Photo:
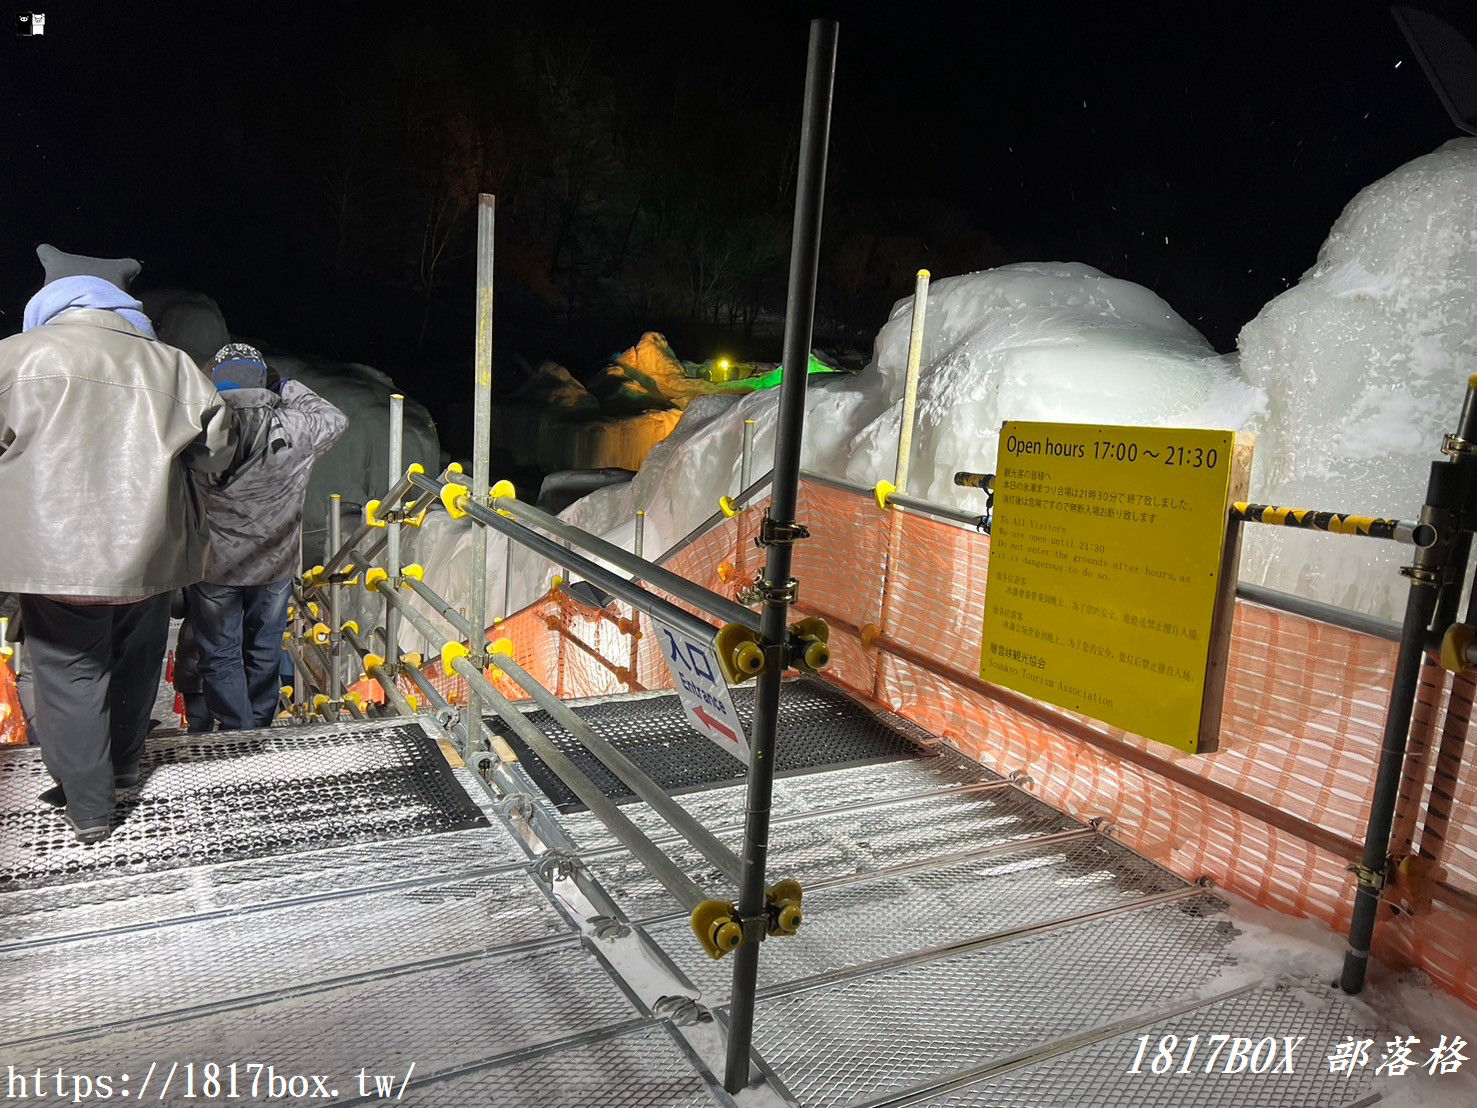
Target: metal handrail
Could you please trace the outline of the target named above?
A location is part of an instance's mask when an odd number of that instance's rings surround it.
[[[756,614],[729,598],[698,585],[688,579],[515,498],[494,497],[491,502],[493,510],[502,512],[521,523],[547,532],[609,564],[624,570],[655,587],[686,601],[727,623],[737,623],[757,629],[758,619]]]
[[[592,727],[512,659],[499,656],[494,664],[530,695],[538,705],[571,734],[640,799],[646,803],[735,884],[740,880],[741,861],[728,847],[685,809],[628,757],[595,732]]]
[[[500,515],[495,511],[467,499],[464,506],[469,518],[500,531],[509,538],[531,548],[557,565],[563,564],[607,591],[662,622],[678,628],[704,641],[711,639],[716,629],[712,625],[614,572],[576,553],[569,551],[544,535]],[[417,474],[413,479],[420,487],[439,493],[444,484]],[[687,581],[689,588],[679,597],[701,607],[691,596],[697,594],[716,596]],[[757,618],[745,610],[752,622]]]
[[[483,673],[465,657],[455,657],[450,660],[453,671],[477,687],[480,696],[506,724],[645,867],[650,875],[689,913],[708,901],[706,893],[654,843],[561,750],[485,677]]]

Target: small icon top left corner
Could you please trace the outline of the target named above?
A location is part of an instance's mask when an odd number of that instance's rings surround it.
[[[16,14],[16,23],[17,35],[31,37],[44,35],[46,19],[45,13],[23,12]]]

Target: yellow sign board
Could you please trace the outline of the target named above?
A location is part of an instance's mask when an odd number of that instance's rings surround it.
[[[1230,607],[1220,588],[1230,494],[1244,495],[1250,453],[1233,432],[1008,421],[1003,425],[999,444],[980,678],[1191,753],[1215,748],[1221,686],[1212,682],[1213,698],[1207,696],[1207,667],[1224,664]]]

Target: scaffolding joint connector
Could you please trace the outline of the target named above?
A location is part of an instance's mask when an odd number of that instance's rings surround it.
[[[1375,869],[1366,866],[1358,862],[1347,865],[1346,869],[1355,875],[1358,885],[1363,889],[1377,895],[1381,894],[1387,883],[1386,875],[1383,868]]]
[[[737,919],[737,908],[730,902],[709,899],[701,902],[690,912],[690,925],[701,946],[712,959],[717,960],[746,940],[746,929]],[[761,938],[767,919],[765,915],[757,916]]]
[[[767,934],[773,936],[788,936],[796,934],[803,920],[803,888],[795,880],[785,879],[766,889]]]
[[[1446,433],[1443,438],[1441,452],[1454,459],[1477,454],[1477,444],[1467,440],[1454,433]]]
[[[535,872],[541,879],[550,884],[558,880],[572,879],[578,874],[581,864],[579,857],[571,851],[559,849],[551,849],[545,851],[535,863]]]
[[[1399,574],[1411,579],[1413,585],[1430,586],[1438,585],[1442,579],[1440,569],[1416,564],[1399,567]]]
[[[750,585],[740,590],[737,595],[737,602],[745,606],[760,604],[781,603],[792,606],[798,602],[798,580],[791,578],[783,583],[777,583],[767,580],[761,570]]]
[[[767,509],[760,528],[760,533],[754,540],[756,547],[787,546],[811,537],[808,528],[795,521],[780,521],[773,519]]]

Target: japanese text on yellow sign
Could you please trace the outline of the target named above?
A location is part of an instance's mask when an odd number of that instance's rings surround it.
[[[1232,432],[1016,422],[1006,422],[1000,433],[980,678],[1187,751],[1197,748],[1236,436]]]

